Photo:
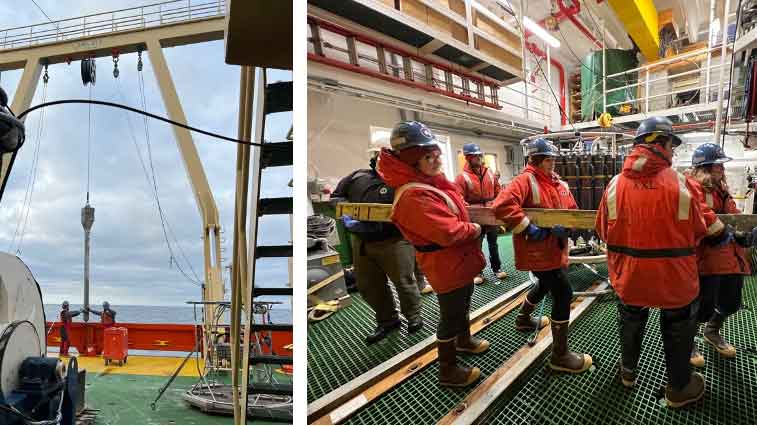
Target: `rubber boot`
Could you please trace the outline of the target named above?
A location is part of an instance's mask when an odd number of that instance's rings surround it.
[[[550,369],[577,374],[588,370],[592,364],[592,359],[590,355],[577,353],[569,351],[567,342],[568,338],[568,320],[560,321],[551,320],[551,328],[553,340],[552,353],[549,363]]]
[[[735,347],[728,343],[720,334],[720,330],[727,316],[724,315],[716,311],[711,319],[705,326],[703,334],[705,341],[712,345],[720,355],[726,358],[732,358],[736,357],[736,351]]]
[[[437,340],[438,344],[439,374],[439,382],[441,386],[460,387],[468,386],[476,381],[480,375],[480,370],[476,367],[465,367],[457,365],[455,338],[445,340]]]
[[[695,367],[700,368],[704,367],[705,363],[705,359],[702,353],[698,349],[695,341],[693,347],[690,358],[690,364]]]
[[[488,350],[491,344],[487,340],[481,339],[471,335],[469,327],[464,327],[464,331],[456,337],[456,350],[459,352],[463,352],[477,354],[482,353]]]
[[[699,373],[692,373],[689,383],[682,390],[673,390],[670,385],[666,385],[665,396],[667,405],[672,408],[679,408],[697,401],[703,397],[705,392],[705,381],[703,376]]]
[[[522,331],[533,332],[537,326],[538,321],[540,330],[549,324],[549,320],[546,316],[542,316],[537,320],[531,316],[536,307],[536,305],[529,302],[527,298],[525,298],[515,322],[516,330]]]
[[[619,365],[621,383],[628,388],[632,388],[636,385],[637,379],[637,375],[635,371],[627,368],[622,365],[622,361],[617,365]]]

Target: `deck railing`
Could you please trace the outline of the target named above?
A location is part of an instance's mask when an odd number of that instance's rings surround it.
[[[139,29],[226,15],[225,0],[207,0],[203,1],[179,0],[173,0],[137,7],[94,14],[27,26],[4,29],[0,29],[0,51],[81,38],[101,34]]]

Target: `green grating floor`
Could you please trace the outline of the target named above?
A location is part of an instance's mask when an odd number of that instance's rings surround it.
[[[624,389],[617,377],[617,364],[621,356],[616,326],[617,312],[616,304],[610,300],[593,306],[590,312],[577,322],[570,339],[571,346],[590,350],[597,368],[588,374],[572,376],[551,374],[546,367],[546,358],[535,364],[509,394],[503,395],[493,406],[491,413],[482,421],[488,424],[754,424],[757,419],[757,305],[757,279],[749,276],[744,287],[744,308],[726,322],[723,333],[737,349],[738,357],[730,360],[723,359],[698,335],[696,340],[706,359],[706,367],[697,370],[704,374],[706,379],[706,394],[704,400],[686,409],[672,410],[665,407],[662,401],[663,387],[666,382],[662,344],[659,329],[659,312],[654,309],[647,327],[637,387],[632,390]]]
[[[348,424],[427,424],[434,423],[459,404],[472,388],[457,390],[438,386],[438,363],[434,363],[405,382],[399,385],[347,420]],[[462,355],[458,358],[463,364],[480,367],[483,376],[490,375],[509,357],[525,344],[529,335],[515,330],[513,325],[517,314],[517,308],[476,335],[486,338],[491,344],[491,349],[485,353],[477,355]],[[596,280],[595,276],[574,268],[569,275],[575,290],[585,290]],[[544,305],[544,314],[549,314],[551,301],[548,296]]]
[[[435,333],[435,328],[438,321],[438,306],[434,294],[423,296],[422,316],[426,324],[423,330],[412,335],[407,335],[404,324],[400,331],[395,332],[380,342],[369,346],[365,342],[365,336],[372,332],[376,326],[373,312],[357,293],[352,293],[352,305],[323,321],[308,325],[308,403],[315,400]],[[503,281],[497,282],[490,268],[485,271],[487,283],[476,287],[472,302],[473,311],[524,282],[527,278],[527,274],[514,269],[511,238],[507,236],[500,236],[499,243],[500,255],[503,262],[503,269],[510,275]],[[484,243],[484,253],[489,255]]]

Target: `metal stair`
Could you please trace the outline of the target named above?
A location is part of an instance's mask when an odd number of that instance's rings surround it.
[[[267,245],[257,245],[260,217],[272,215],[293,214],[293,197],[260,198],[260,188],[264,181],[262,172],[265,168],[289,166],[293,166],[293,144],[290,131],[287,142],[266,143],[264,139],[267,115],[293,110],[293,85],[291,81],[265,84],[265,70],[257,69],[253,91],[265,94],[256,98],[253,117],[256,117],[253,134],[256,139],[264,142],[262,147],[258,148],[253,147],[250,164],[250,202],[249,247],[248,252],[250,260],[247,293],[243,297],[255,306],[256,298],[263,296],[293,296],[293,287],[274,288],[270,287],[256,287],[255,262],[262,258],[291,258],[293,254],[293,244]],[[258,341],[270,338],[272,332],[292,332],[293,324],[268,323],[254,323],[254,315],[248,311],[255,310],[247,307],[244,319],[245,335],[245,343],[249,351],[249,345],[253,340],[252,336],[258,337]],[[247,359],[247,377],[251,380],[255,375],[251,373],[255,365],[263,364],[277,367],[293,364],[292,354],[272,353],[250,353]],[[241,391],[256,394],[265,393],[275,384],[251,382]],[[292,385],[276,387],[276,395],[292,395]],[[292,422],[292,418],[283,418],[279,420]]]

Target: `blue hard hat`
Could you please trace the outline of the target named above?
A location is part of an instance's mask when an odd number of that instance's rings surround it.
[[[719,145],[712,143],[705,143],[696,148],[692,157],[692,166],[698,167],[700,166],[716,164],[721,164],[732,160],[732,158],[725,155],[725,153]]]
[[[680,138],[674,134],[672,126],[674,125],[668,118],[655,116],[642,121],[637,129],[635,136],[635,143],[653,143],[657,136],[666,136],[671,138],[673,142],[673,147],[679,146],[682,142]],[[654,139],[650,137],[654,135]]]
[[[428,127],[422,123],[416,121],[400,122],[393,129],[390,138],[391,149],[398,151],[417,146],[430,146],[437,145],[436,139]]]
[[[463,147],[463,153],[465,156],[472,155],[483,155],[483,153],[479,145],[474,143],[466,143]]]
[[[527,156],[553,156],[555,157],[560,156],[559,150],[552,142],[547,140],[543,138],[538,138],[528,143],[527,148]]]

